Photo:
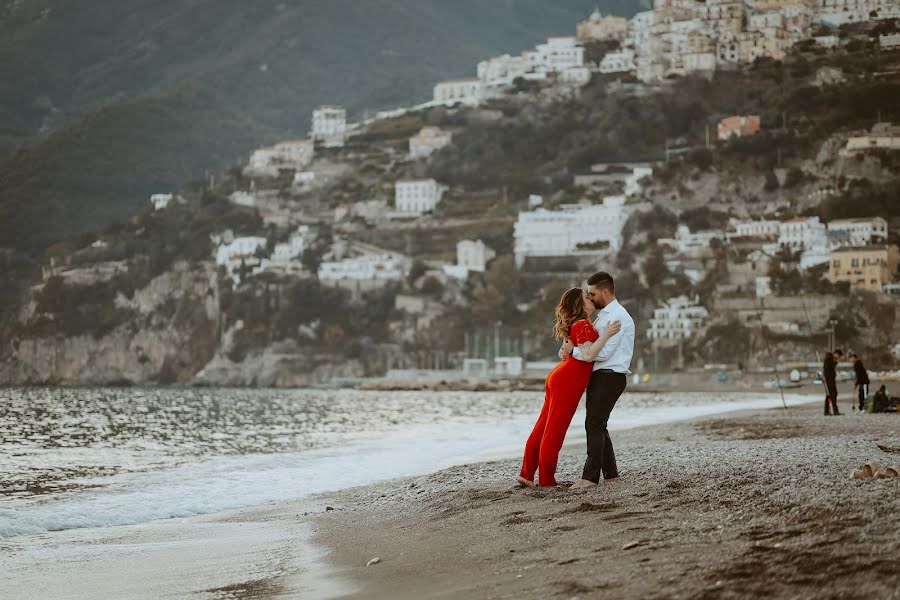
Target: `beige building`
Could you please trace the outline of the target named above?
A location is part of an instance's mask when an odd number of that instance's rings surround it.
[[[587,21],[582,22],[577,25],[576,32],[577,30],[576,39],[580,42],[586,42],[594,40],[623,40],[626,36],[628,32],[628,23],[625,18],[611,15],[603,17],[598,8],[592,14]]]
[[[847,282],[852,286],[874,291],[881,291],[884,285],[891,283],[895,279],[900,261],[900,249],[893,245],[884,245],[880,246],[852,247],[841,248],[831,253],[829,272],[831,283]]]

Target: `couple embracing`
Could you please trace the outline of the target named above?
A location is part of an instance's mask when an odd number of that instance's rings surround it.
[[[635,330],[633,319],[616,299],[614,280],[607,272],[599,272],[589,277],[587,295],[579,288],[572,288],[563,295],[556,309],[555,336],[563,342],[559,355],[562,361],[548,375],[545,385],[545,400],[540,415],[526,444],[523,464],[517,480],[521,485],[535,487],[535,471],[538,475],[538,486],[558,486],[555,477],[558,455],[581,397],[587,390],[586,411],[587,456],[581,479],[572,488],[596,487],[602,477],[607,480],[619,477],[613,447],[607,428],[609,416],[626,385],[626,379],[633,353]],[[595,310],[600,311],[593,324],[588,318]]]

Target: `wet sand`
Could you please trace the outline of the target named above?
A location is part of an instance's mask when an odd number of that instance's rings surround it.
[[[823,418],[819,403],[783,410],[756,411],[614,433],[622,479],[587,491],[524,489],[513,485],[520,461],[508,460],[450,468],[435,474],[317,497],[318,502],[335,507],[314,517],[315,541],[332,550],[328,560],[337,576],[357,586],[347,598],[890,598],[900,598],[900,479],[850,480],[850,470],[870,459],[900,464],[900,454],[886,454],[876,445],[900,446],[900,414],[870,414]],[[567,446],[560,461],[558,480],[573,482],[581,473],[583,446]],[[367,568],[366,563],[377,556],[382,561]]]

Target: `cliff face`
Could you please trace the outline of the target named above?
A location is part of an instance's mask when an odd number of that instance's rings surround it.
[[[116,299],[117,307],[131,310],[134,317],[103,336],[83,335],[71,336],[59,335],[13,338],[4,350],[8,354],[0,365],[0,380],[13,385],[63,383],[71,384],[142,383],[167,383],[187,381],[211,359],[218,345],[219,313],[217,274],[212,263],[191,264],[179,262],[169,271],[152,280],[145,288],[136,291],[130,300],[120,295]],[[32,310],[22,312],[22,317],[34,317]]]

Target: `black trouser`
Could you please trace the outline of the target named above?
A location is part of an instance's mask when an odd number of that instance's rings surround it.
[[[858,390],[859,410],[864,412],[865,408],[865,403],[869,384],[858,384]]]
[[[829,406],[833,407],[833,414],[839,414],[837,403],[837,390],[835,381],[825,380],[826,389],[826,393],[824,409],[824,414],[827,415],[831,412]]]
[[[618,476],[618,472],[612,443],[607,428],[608,420],[616,402],[626,388],[626,375],[603,370],[592,373],[587,389],[585,430],[587,435],[587,457],[583,470],[582,478],[599,484],[601,474],[607,479]]]

